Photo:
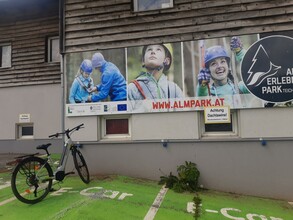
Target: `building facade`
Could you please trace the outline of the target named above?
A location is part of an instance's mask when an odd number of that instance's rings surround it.
[[[29,2],[12,0],[14,1],[1,1],[0,6],[0,39],[1,59],[0,76],[1,101],[6,104],[1,105],[1,117],[0,121],[3,126],[1,129],[1,153],[6,152],[18,152],[23,153],[34,152],[37,144],[42,143],[50,134],[60,130],[61,124],[61,97],[62,91],[61,86],[61,70],[59,50],[59,43],[56,48],[54,39],[59,38],[59,5],[58,1],[31,1]]]
[[[266,46],[266,39],[279,40],[273,36],[282,36],[281,39],[289,39],[287,46],[290,55],[290,40],[293,36],[292,18],[293,1],[267,1],[261,0],[229,1],[178,0],[162,1],[157,5],[151,1],[132,0],[106,1],[64,0],[62,1],[38,1],[47,4],[45,12],[41,6],[35,5],[35,15],[24,10],[27,6],[19,5],[20,9],[14,13],[22,17],[11,16],[12,9],[10,4],[5,5],[0,22],[2,52],[11,50],[11,64],[4,63],[0,71],[0,97],[6,104],[2,106],[1,123],[6,125],[1,128],[0,152],[30,152],[38,142],[47,141],[47,136],[64,127],[70,127],[83,123],[85,128],[74,135],[74,139],[84,144],[83,152],[92,174],[121,174],[157,180],[161,176],[171,172],[176,173],[176,167],[188,160],[196,163],[201,173],[200,183],[206,188],[253,195],[291,200],[293,196],[290,189],[293,182],[293,178],[290,172],[293,162],[291,105],[292,93],[282,102],[274,101],[286,96],[267,89],[277,88],[271,86],[287,86],[283,92],[293,89],[290,70],[286,72],[286,82],[269,81],[270,76],[263,79],[252,74],[248,76],[246,87],[253,95],[239,95],[241,103],[231,105],[226,97],[222,99],[212,93],[216,90],[215,77],[211,79],[209,94],[200,98],[197,94],[200,82],[199,73],[211,63],[207,61],[208,47],[221,45],[229,55],[229,68],[242,73],[234,76],[234,82],[244,80],[245,61],[249,58],[249,54],[260,41]],[[75,78],[81,62],[85,59],[91,59],[95,52],[101,52],[106,60],[117,65],[126,81],[128,96],[126,101],[114,102],[108,98],[96,103],[69,103],[69,97],[72,83]],[[182,91],[180,99],[167,98],[164,102],[155,103],[140,99],[144,110],[134,110],[129,96],[131,84],[145,64],[141,49],[147,45],[163,44],[168,46],[172,61],[167,77],[169,81],[175,82]],[[248,51],[242,61],[242,65],[237,64],[237,56],[230,50],[234,37],[242,38],[241,44]],[[205,113],[210,109],[220,111],[228,110],[228,122],[207,123],[208,117]],[[257,96],[256,85],[257,81],[270,83],[265,92],[271,96],[262,99]],[[49,53],[59,39],[61,56],[54,61],[54,53]],[[91,76],[96,84],[102,84],[101,71],[94,70]],[[280,53],[287,50],[280,47],[275,53]],[[247,74],[253,70],[252,65],[247,68]],[[222,108],[221,99],[228,108]],[[276,67],[279,60],[272,60]],[[57,145],[62,140],[56,140]],[[240,86],[235,89],[241,90]]]

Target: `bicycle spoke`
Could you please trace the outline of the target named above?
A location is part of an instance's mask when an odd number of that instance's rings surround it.
[[[51,188],[52,184],[52,176],[53,176],[51,168],[43,159],[35,157],[30,157],[32,158],[27,158],[22,161],[16,166],[12,176],[12,180],[11,184],[14,195],[21,201],[25,203],[33,204],[42,200],[49,192]]]
[[[83,156],[79,150],[75,149],[73,151],[73,157],[75,166],[81,179],[84,183],[89,183],[90,181],[89,177],[89,173],[87,165],[83,157]]]

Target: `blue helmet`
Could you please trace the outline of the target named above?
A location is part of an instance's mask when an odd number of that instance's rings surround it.
[[[87,59],[83,60],[83,61],[80,66],[80,69],[85,72],[91,74],[93,69],[92,66],[92,64],[91,60]]]
[[[230,58],[225,49],[221,46],[217,45],[218,46],[213,46],[208,48],[205,53],[204,61],[205,63],[205,67],[207,68],[209,67],[209,63],[213,60],[217,58],[224,57],[227,61],[228,65],[230,62]]]
[[[99,53],[95,53],[92,57],[92,64],[94,68],[99,68],[105,64],[106,63],[106,59],[105,61],[103,54],[102,56],[102,53],[98,52]]]

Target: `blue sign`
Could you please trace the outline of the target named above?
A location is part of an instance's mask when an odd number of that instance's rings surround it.
[[[243,59],[241,67],[241,72],[244,83],[250,92],[259,98],[266,101],[276,103],[289,101],[293,99],[293,61],[292,63],[293,55],[293,38],[285,36],[277,35],[263,38],[258,41],[251,46],[246,53]]]
[[[127,104],[118,104],[117,106],[117,110],[120,111],[127,111]]]

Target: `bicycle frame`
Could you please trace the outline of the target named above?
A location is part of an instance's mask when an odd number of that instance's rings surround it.
[[[65,135],[66,140],[64,143],[62,153],[59,162],[58,166],[55,165],[47,148],[52,144],[50,143],[44,144],[37,147],[38,150],[45,150],[47,154],[45,159],[37,156],[37,154],[25,155],[27,156],[19,158],[19,161],[12,173],[11,181],[11,185],[12,191],[16,198],[22,202],[29,204],[34,204],[41,201],[43,199],[48,195],[52,188],[53,180],[62,181],[69,174],[74,174],[74,172],[65,173],[66,166],[68,159],[69,155],[69,151],[71,151],[75,168],[79,176],[84,183],[88,184],[90,181],[90,177],[87,165],[85,160],[77,145],[73,143],[70,136],[74,131],[78,131],[83,125],[83,123],[71,129],[68,129],[63,132],[54,134],[49,136],[49,138],[56,138],[61,135]]]
[[[68,160],[70,148],[67,146],[72,146],[72,141],[70,137],[69,139],[67,139],[63,146],[63,151],[60,158],[58,166],[55,165],[54,162],[51,157],[50,154],[47,154],[47,158],[45,159],[46,163],[43,164],[38,170],[39,170],[36,174],[38,175],[40,171],[44,168],[47,163],[53,168],[53,175],[50,179],[61,181],[63,180],[66,175],[71,174],[72,174],[72,172],[66,173],[65,172],[66,165]]]
[[[72,142],[71,138],[70,138],[66,140],[63,146],[63,149],[62,154],[60,159],[59,164],[57,168],[56,172],[61,171],[65,171],[65,168],[68,160],[70,148],[72,146]]]
[[[66,130],[65,132],[61,133],[57,133],[48,137],[57,137],[62,134],[66,136],[66,139],[64,143],[62,152],[61,157],[59,161],[59,166],[58,164],[57,169],[54,165],[54,179],[61,181],[65,178],[66,175],[70,174],[74,174],[74,172],[65,173],[65,170],[67,163],[70,151],[73,146],[73,142],[71,138],[70,134],[73,130],[73,132],[76,131],[72,129],[70,130]],[[50,154],[49,153],[47,158],[50,163],[53,164],[53,162],[50,156]],[[81,126],[84,124],[80,125]]]

